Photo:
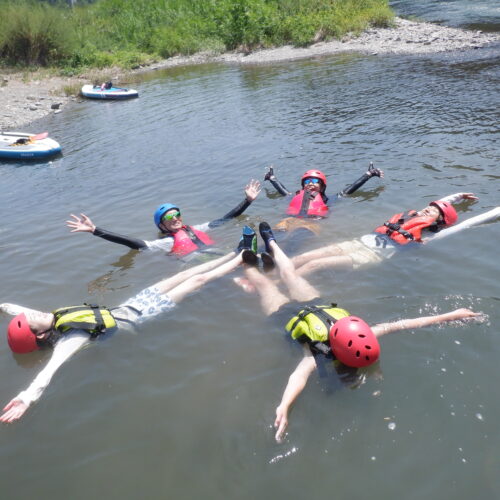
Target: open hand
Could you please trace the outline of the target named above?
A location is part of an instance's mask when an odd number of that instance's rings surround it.
[[[287,411],[283,409],[279,406],[276,410],[276,418],[274,424],[274,426],[277,430],[275,434],[275,440],[279,443],[283,442],[285,432],[288,425],[288,420]]]
[[[478,197],[473,194],[475,193],[462,193],[462,199],[471,200],[478,200]]]
[[[0,421],[6,423],[10,423],[15,421],[21,418],[28,408],[28,406],[21,400],[17,398],[13,398],[3,409],[3,413],[0,417]]]
[[[247,185],[245,188],[245,193],[246,197],[249,202],[253,202],[257,197],[261,190],[261,186],[259,181],[254,179],[252,179]]]
[[[74,219],[65,221],[67,225],[71,230],[71,232],[88,232],[93,233],[96,227],[93,223],[89,217],[82,213],[81,218],[73,214],[69,215]]]
[[[472,311],[472,310],[465,308],[461,308],[447,313],[448,317],[449,320],[454,321],[452,320],[457,320],[482,316],[482,313],[477,313]]]

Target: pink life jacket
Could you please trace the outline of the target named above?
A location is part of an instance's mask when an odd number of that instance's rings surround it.
[[[321,193],[317,193],[313,194],[302,189],[294,196],[289,205],[286,214],[298,216],[316,216],[325,217],[328,213],[328,207],[323,199]]]
[[[174,244],[172,248],[172,253],[183,256],[199,249],[206,245],[213,245],[214,241],[205,233],[188,226],[184,226],[178,231],[171,234],[174,240]]]

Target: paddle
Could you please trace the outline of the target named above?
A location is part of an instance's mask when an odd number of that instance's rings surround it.
[[[38,140],[42,140],[48,137],[48,132],[44,132],[34,135],[30,135],[24,134],[22,135],[26,135],[26,137],[22,137],[18,139],[9,146],[17,146],[31,144]]]
[[[39,140],[41,140],[47,138],[49,134],[47,133],[49,132],[42,132],[44,133],[35,134],[37,135],[30,136],[30,140],[34,141]]]

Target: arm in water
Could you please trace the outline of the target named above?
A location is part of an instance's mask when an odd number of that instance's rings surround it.
[[[277,442],[282,442],[288,423],[288,414],[291,406],[304,389],[311,374],[316,367],[316,362],[313,355],[308,348],[304,347],[304,356],[290,376],[279,405],[276,409],[276,418],[274,424],[276,429],[275,438]]]
[[[261,190],[261,186],[259,181],[252,179],[245,188],[245,199],[241,202],[234,208],[227,213],[221,218],[215,220],[208,223],[208,228],[217,227],[231,219],[237,217],[243,213],[257,197]]]
[[[264,180],[267,180],[271,182],[271,183],[277,191],[277,192],[283,196],[287,196],[292,194],[292,193],[288,191],[286,187],[277,179],[274,173],[273,166],[269,166],[268,171],[265,175]]]
[[[6,423],[11,423],[21,418],[31,405],[39,399],[50,382],[54,374],[60,367],[65,362],[86,344],[90,342],[88,334],[75,332],[57,343],[52,354],[51,358],[47,364],[39,373],[26,390],[23,391],[15,397],[3,408],[3,412],[0,416],[0,421]]]
[[[365,184],[369,179],[375,176],[382,178],[384,177],[384,172],[381,170],[374,167],[372,162],[371,162],[367,171],[358,179],[352,184],[348,186],[337,195],[339,196],[343,196],[352,194]]]

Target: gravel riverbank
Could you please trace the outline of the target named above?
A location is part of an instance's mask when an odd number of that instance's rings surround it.
[[[115,82],[119,85],[119,79],[131,74],[157,70],[175,66],[215,62],[239,64],[261,64],[349,52],[356,52],[374,54],[424,54],[484,47],[491,44],[500,44],[500,33],[485,33],[446,27],[430,23],[417,22],[396,18],[394,27],[385,29],[369,29],[358,37],[348,36],[339,41],[320,42],[305,48],[295,48],[290,46],[256,51],[248,54],[240,53],[228,53],[217,55],[202,53],[187,57],[177,56],[127,73],[103,72],[108,77],[112,75]],[[52,113],[59,113],[66,104],[78,97],[65,95],[64,87],[76,88],[95,79],[85,75],[71,78],[55,77],[44,78],[36,74],[29,78],[22,74],[3,74],[0,78],[0,130],[12,130],[22,127],[30,131],[29,126],[33,121]]]

